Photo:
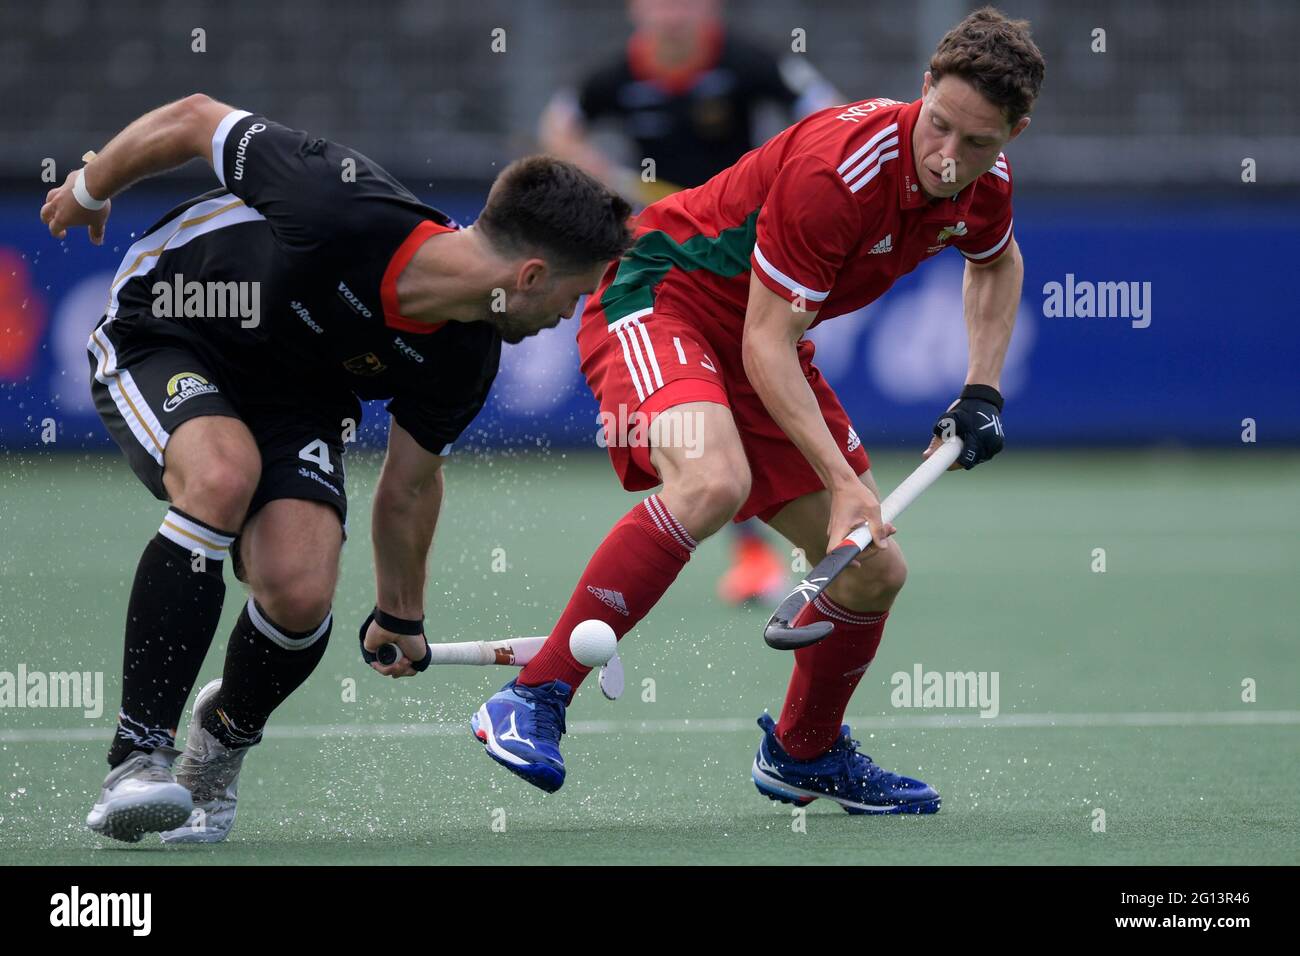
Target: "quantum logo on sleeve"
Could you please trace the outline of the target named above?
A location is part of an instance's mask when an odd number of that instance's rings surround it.
[[[151,929],[152,893],[81,893],[78,886],[73,885],[69,893],[56,893],[51,898],[50,924],[55,927],[131,927],[134,936],[149,936]]]
[[[261,132],[266,130],[267,126],[262,123],[252,123],[238,142],[236,150],[233,179],[240,182],[244,175],[247,150],[252,137]]]

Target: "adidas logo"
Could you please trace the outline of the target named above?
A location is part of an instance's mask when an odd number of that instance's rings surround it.
[[[599,588],[588,586],[587,590],[602,603],[626,617],[630,615],[623,595],[616,590]]]
[[[861,444],[860,438],[851,426],[848,432],[848,437],[845,451],[850,453],[856,450]]]
[[[892,234],[887,234],[884,238],[879,241],[870,249],[868,254],[883,254],[892,252]]]

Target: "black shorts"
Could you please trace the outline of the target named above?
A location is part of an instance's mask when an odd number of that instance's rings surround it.
[[[221,361],[194,333],[167,320],[150,316],[122,316],[102,320],[89,338],[91,388],[98,413],[139,478],[159,500],[169,500],[163,481],[164,453],[170,436],[185,420],[212,415],[237,418],[251,430],[261,455],[261,475],[248,512],[250,516],[269,501],[286,498],[325,502],[336,509],[346,532],[347,510],[343,439],[351,421],[352,435],[360,425],[361,405],[351,392],[336,386],[315,387],[281,373],[245,368],[237,371]]]

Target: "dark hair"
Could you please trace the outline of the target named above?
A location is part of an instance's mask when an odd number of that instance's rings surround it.
[[[547,155],[534,155],[511,162],[499,175],[491,188],[486,204],[476,223],[496,249],[511,256],[535,254],[552,262],[558,271],[572,273],[621,257],[632,242],[627,221],[633,211],[627,202],[577,166]]]
[[[984,7],[970,14],[944,36],[930,61],[929,69],[935,82],[950,74],[965,79],[984,97],[999,107],[1012,126],[1031,111],[1045,76],[1045,63],[1041,53],[1031,38],[1029,21],[1011,21],[993,7]]]

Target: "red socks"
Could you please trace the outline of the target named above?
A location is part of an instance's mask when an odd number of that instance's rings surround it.
[[[804,608],[795,623],[801,625],[817,621],[833,621],[835,632],[817,644],[794,651],[795,665],[776,732],[782,746],[794,759],[809,760],[824,754],[837,740],[849,700],[879,647],[888,612],[866,613],[844,609],[822,594]]]
[[[584,619],[600,619],[609,624],[620,639],[654,607],[686,564],[697,543],[654,494],[634,508],[614,526],[593,555],[545,645],[520,673],[518,682],[530,687],[560,679],[576,690],[591,670],[574,660],[568,646],[570,631]],[[793,758],[808,760],[824,754],[837,741],[848,702],[879,646],[888,612],[866,613],[847,610],[822,594],[807,606],[796,621],[801,624],[828,619],[836,625],[834,635],[817,644],[795,652],[795,667],[777,729],[778,740]]]
[[[576,690],[591,669],[576,662],[568,647],[571,630],[581,621],[596,618],[608,623],[620,639],[654,607],[685,565],[697,544],[655,494],[651,496],[636,506],[612,528],[590,560],[567,605],[543,647],[521,672],[517,682],[530,687],[559,679]]]

